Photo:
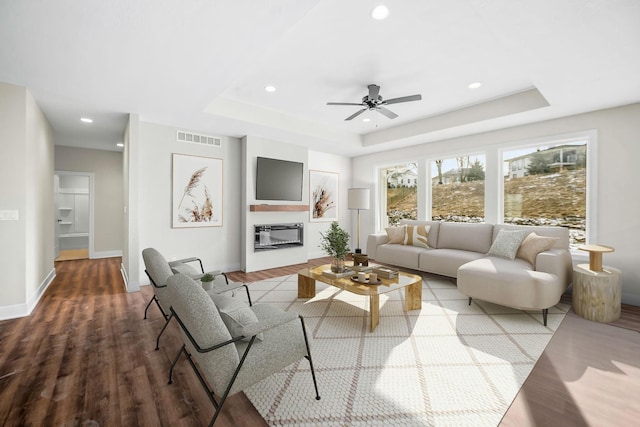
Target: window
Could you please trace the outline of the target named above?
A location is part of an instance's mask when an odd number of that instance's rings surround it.
[[[418,186],[417,181],[418,171],[417,163],[408,163],[380,169],[380,179],[382,190],[381,216],[383,220],[383,227],[398,224],[401,219],[417,219],[417,196]]]
[[[431,218],[436,221],[463,222],[483,222],[485,215],[484,197],[485,193],[485,155],[467,155],[439,160],[431,161],[432,190],[431,205]]]
[[[574,249],[586,241],[586,215],[587,141],[580,141],[571,143],[551,144],[516,150],[503,151],[504,173],[504,222],[512,224],[560,226],[570,228],[570,248]],[[514,169],[513,164],[521,164],[522,168]]]

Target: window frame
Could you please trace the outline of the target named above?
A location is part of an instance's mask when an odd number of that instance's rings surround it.
[[[434,153],[430,153],[423,157],[407,159],[403,158],[388,162],[380,163],[375,166],[375,182],[377,198],[375,213],[375,225],[378,230],[385,230],[384,220],[386,209],[386,194],[381,181],[381,170],[404,163],[418,163],[418,205],[417,216],[418,220],[432,220],[432,183],[431,162],[439,159],[454,158],[463,155],[485,155],[485,223],[504,224],[504,179],[503,172],[504,152],[524,148],[534,147],[544,145],[559,145],[572,142],[587,141],[586,207],[586,244],[598,241],[597,213],[598,177],[597,157],[598,149],[598,133],[596,129],[588,129],[574,132],[529,139],[514,139],[493,144],[487,144],[477,147],[471,146],[466,149]],[[581,262],[588,259],[588,253],[581,251],[571,251],[573,259]],[[420,189],[420,183],[425,183],[424,187]]]
[[[586,236],[586,244],[597,241],[598,235],[596,217],[597,219],[597,163],[596,159],[597,147],[597,130],[588,130],[579,132],[532,139],[510,144],[501,144],[497,151],[498,157],[498,164],[502,166],[504,163],[504,152],[511,151],[517,149],[534,148],[540,146],[554,146],[573,143],[577,142],[586,141],[586,154],[587,158],[586,165],[586,228],[585,232]],[[498,182],[497,207],[497,223],[504,224],[504,178],[501,174],[501,178]],[[571,250],[573,258],[586,259],[588,256],[583,251]]]
[[[463,156],[473,157],[474,156],[484,156],[485,186],[484,214],[485,222],[491,222],[487,220],[488,205],[487,200],[487,183],[489,151],[486,147],[478,147],[476,150],[474,146],[471,150],[450,152],[436,156],[431,155],[425,159],[426,177],[427,188],[425,206],[425,218],[430,221],[433,221],[432,210],[432,202],[433,198],[432,189],[433,178],[431,164],[437,160],[452,159]],[[420,209],[417,213],[420,214]],[[473,154],[468,154],[470,152]]]

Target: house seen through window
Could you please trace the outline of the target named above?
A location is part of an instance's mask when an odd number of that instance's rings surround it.
[[[382,191],[384,193],[381,199],[385,205],[383,208],[384,213],[383,218],[384,226],[398,224],[401,219],[417,219],[417,202],[418,178],[417,163],[406,163],[404,164],[383,168],[380,171],[380,182],[384,183]]]
[[[570,245],[572,249],[585,242],[586,234],[586,210],[587,144],[584,140],[574,143],[533,147],[525,149],[511,150],[503,152],[504,198],[504,222],[508,224],[562,226],[570,229]]]

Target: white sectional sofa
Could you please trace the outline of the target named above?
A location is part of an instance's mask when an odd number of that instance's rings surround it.
[[[387,232],[369,235],[367,242],[367,255],[376,262],[428,272],[457,279],[457,288],[469,298],[469,304],[473,298],[524,310],[542,310],[544,323],[546,325],[547,310],[558,302],[572,280],[572,263],[569,248],[569,229],[558,227],[535,227],[500,225],[482,223],[474,224],[403,220],[400,225],[410,230],[420,230],[428,236],[415,246],[413,240],[405,238],[403,242],[391,243]],[[521,244],[516,241],[517,257],[510,259],[513,251],[505,256],[500,247],[507,237],[515,239],[516,235],[528,239]],[[392,237],[402,231],[395,228],[389,231]],[[428,233],[423,230],[426,225]]]

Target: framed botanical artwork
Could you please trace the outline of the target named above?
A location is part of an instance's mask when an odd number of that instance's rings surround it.
[[[172,228],[223,226],[223,163],[222,159],[179,154],[173,153],[172,166],[173,173],[172,184]]]
[[[319,222],[334,221],[338,220],[338,191],[339,175],[338,173],[310,170],[310,177],[309,181],[310,185],[310,222]]]

